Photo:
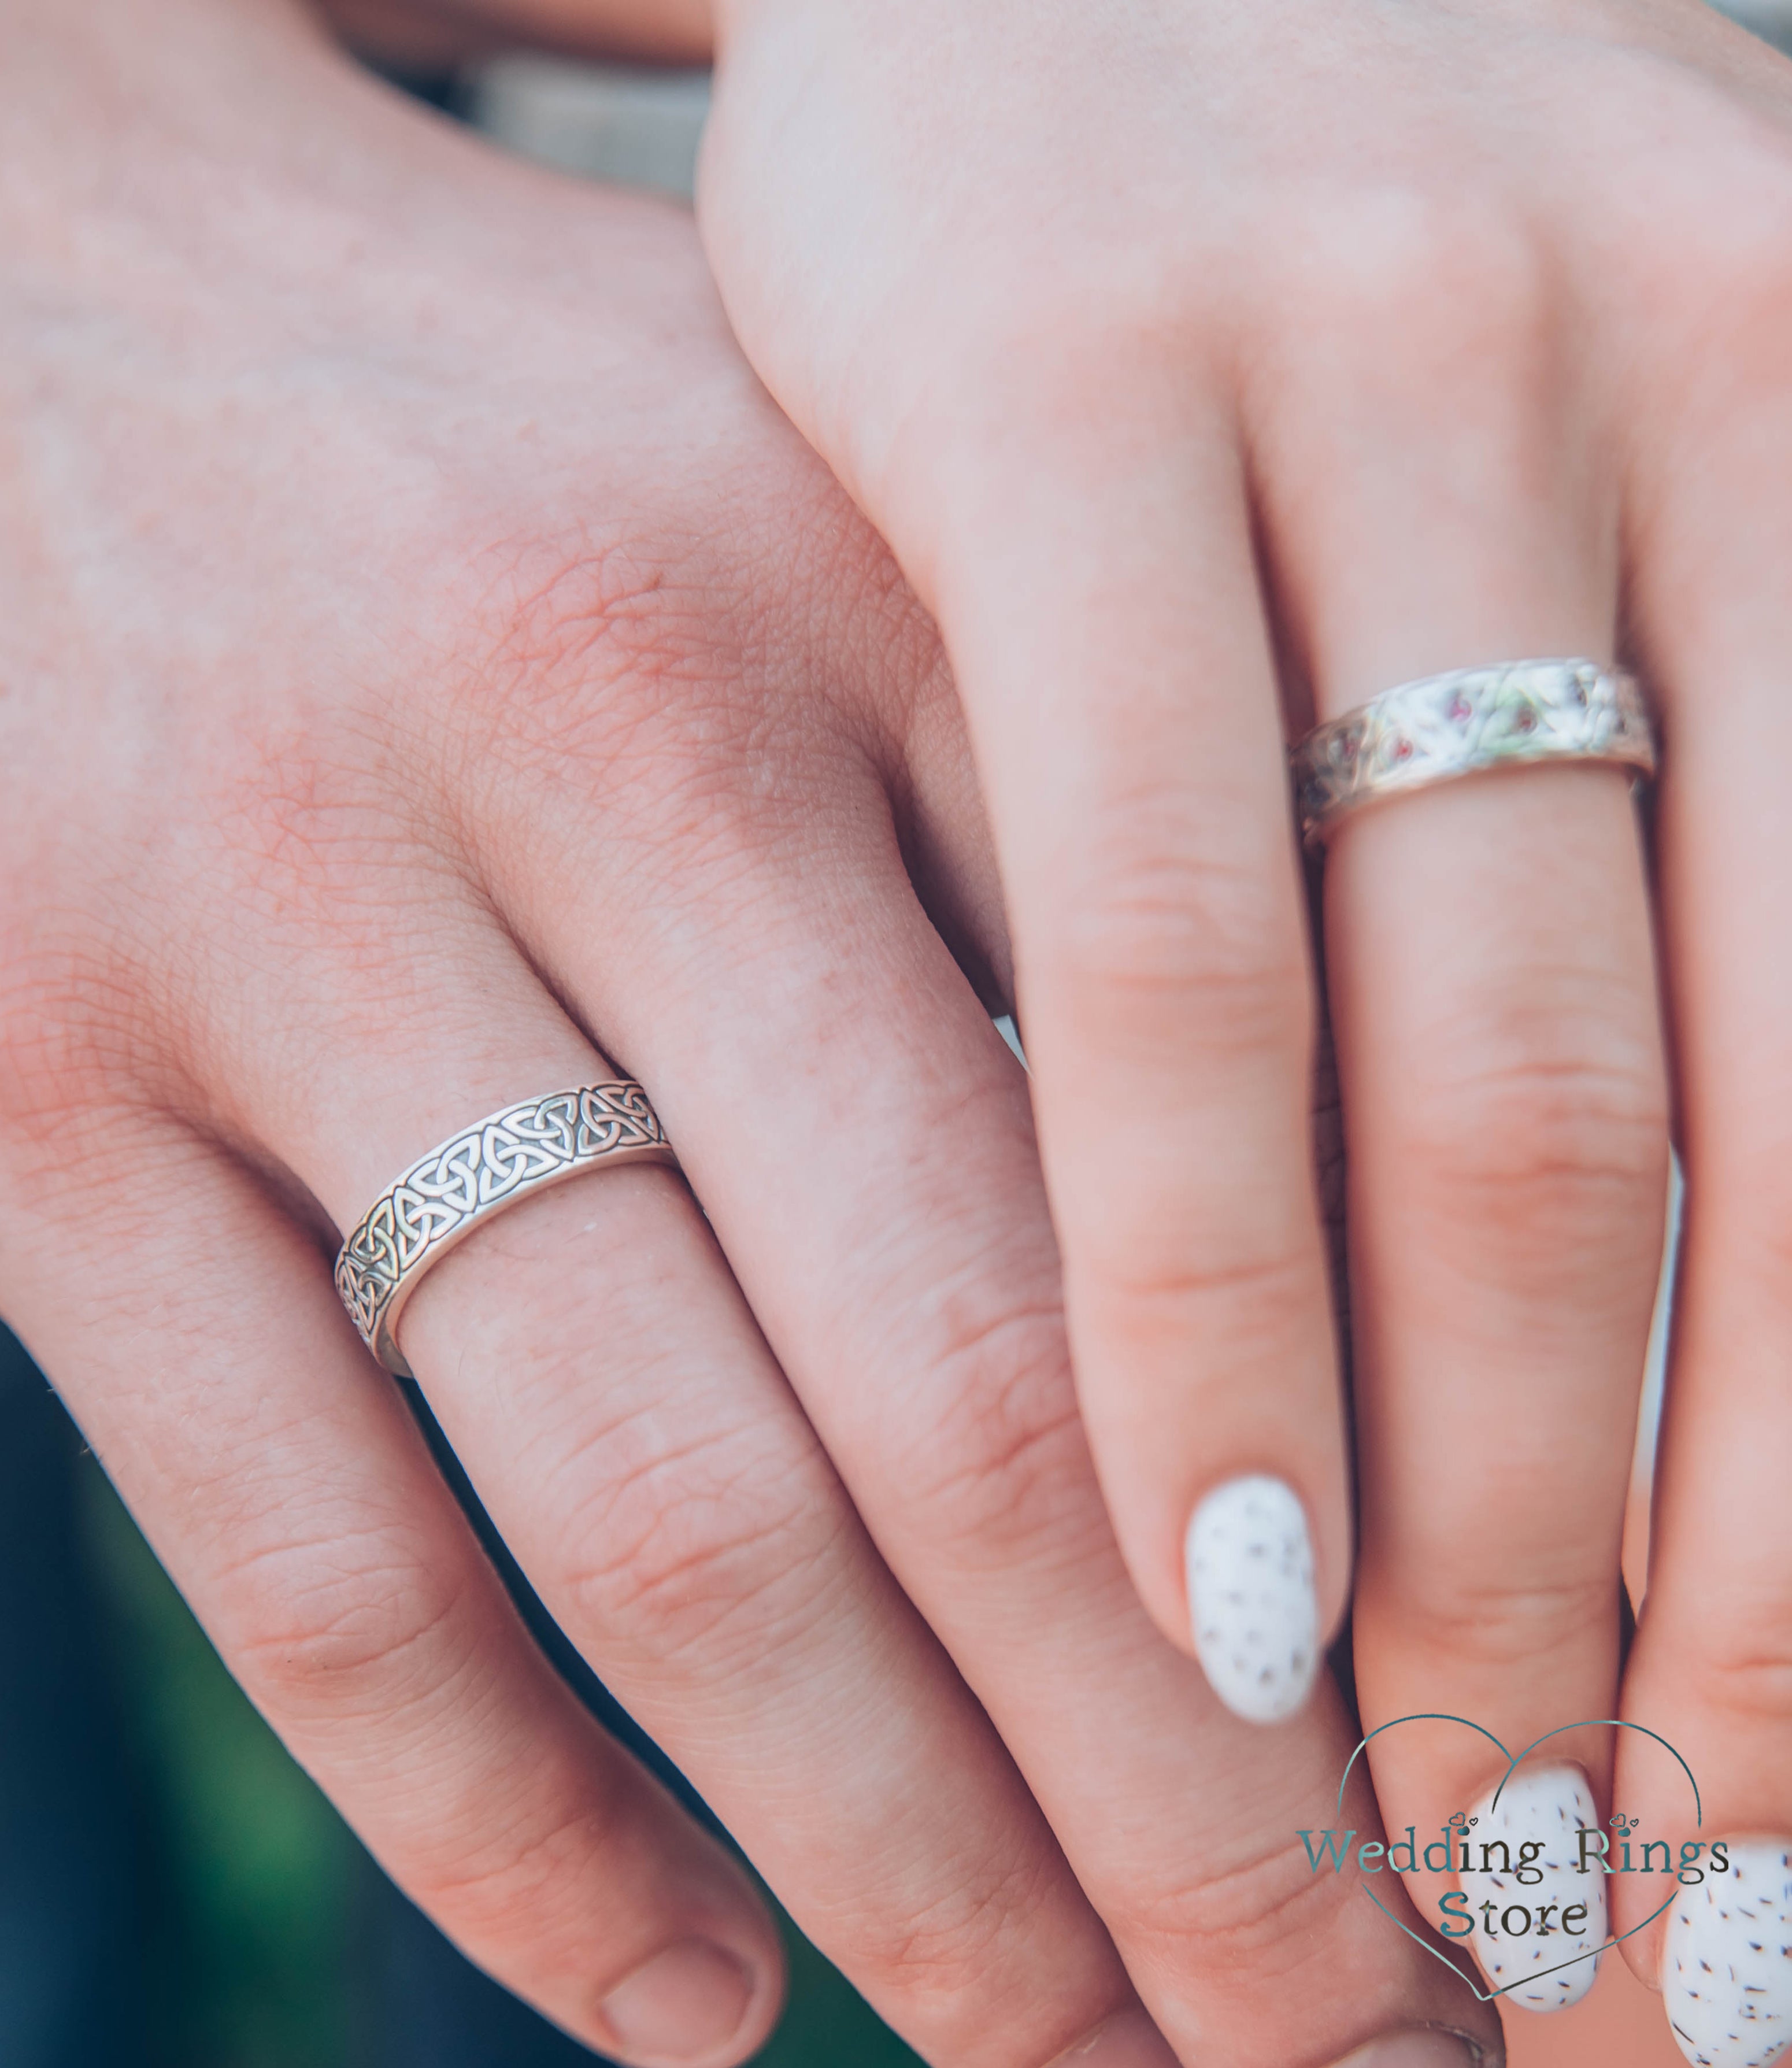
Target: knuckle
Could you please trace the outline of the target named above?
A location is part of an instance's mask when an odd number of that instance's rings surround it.
[[[386,1531],[335,1536],[326,1542],[282,1542],[238,1561],[224,1577],[225,1595],[231,1605],[230,1647],[234,1664],[271,1712],[294,1721],[383,1712],[430,1698],[469,1667],[474,1648],[462,1614],[467,1580],[434,1561],[406,1557]]]
[[[265,941],[316,943],[338,940],[352,952],[363,951],[366,937],[383,934],[377,905],[401,882],[415,900],[428,885],[430,836],[377,771],[356,763],[341,744],[327,747],[307,726],[287,739],[244,745],[235,767],[220,780],[211,835],[219,879],[230,883],[230,909],[238,926],[251,925]],[[216,918],[209,914],[206,933],[216,938]]]
[[[894,1401],[880,1439],[902,1462],[902,1479],[910,1499],[927,1514],[930,1536],[959,1551],[1006,1561],[1017,1545],[1058,1531],[1090,1487],[1091,1468],[1069,1367],[1061,1305],[1055,1297],[1030,1305],[996,1303],[967,1284],[951,1288],[916,1358],[939,1407],[917,1430],[910,1399],[898,1415]]]
[[[1678,1668],[1698,1690],[1700,1703],[1720,1717],[1782,1732],[1792,1711],[1792,1602],[1782,1591],[1770,1588],[1726,1590],[1720,1599],[1708,1606],[1682,1636]]]
[[[1174,1333],[1186,1328],[1191,1314],[1225,1307],[1236,1310],[1247,1329],[1254,1317],[1268,1323],[1302,1309],[1310,1300],[1319,1265],[1318,1253],[1298,1240],[1274,1240],[1240,1217],[1240,1225],[1228,1235],[1210,1230],[1203,1240],[1177,1239],[1177,1229],[1163,1230],[1166,1240],[1134,1240],[1125,1248],[1103,1252],[1097,1257],[1100,1284],[1094,1297],[1114,1311],[1117,1325],[1149,1332],[1159,1325]]]
[[[83,1113],[122,1083],[141,1079],[151,1061],[144,1032],[114,953],[85,924],[65,924],[54,942],[23,936],[22,927],[0,933],[0,1113],[9,1124],[29,1129],[54,1128]]]
[[[1792,128],[1725,94],[1709,99],[1700,93],[1695,104],[1681,109],[1696,126],[1696,136],[1685,136],[1646,224],[1646,246],[1662,265],[1661,287],[1681,301],[1687,299],[1688,275],[1748,301],[1766,283],[1792,284]],[[1721,208],[1711,206],[1716,195],[1723,197]]]
[[[814,841],[814,767],[818,759],[851,755],[850,727],[832,692],[805,698],[788,694],[793,683],[812,680],[817,637],[796,598],[770,593],[749,574],[723,584],[692,545],[653,536],[556,545],[544,566],[527,560],[503,575],[478,662],[463,682],[458,774],[489,803],[494,784],[527,797],[540,831],[559,827],[576,843],[584,837],[595,795],[612,842],[705,870],[712,881],[749,869],[769,841]],[[488,809],[469,832],[476,846],[511,814]]]
[[[195,1098],[181,1044],[100,953],[90,957],[67,942],[55,955],[0,970],[0,1139],[5,1148],[4,1183],[9,1205],[63,1223],[77,1212],[90,1240],[104,1237],[135,1250],[163,1229],[165,1215],[154,1188],[120,1182],[124,1174],[155,1166],[166,1183],[197,1145],[187,1123]]]
[[[1288,1842],[1215,1862],[1204,1871],[1153,1884],[1136,1879],[1098,1899],[1104,1915],[1126,1927],[1129,1938],[1157,1951],[1165,1961],[1186,1963],[1189,1946],[1199,1945],[1203,1981],[1218,1992],[1232,1985],[1255,1990],[1269,1974],[1309,1959],[1336,1929],[1355,1892],[1353,1878],[1313,1871],[1292,1834]]]
[[[540,1822],[492,1814],[490,1803],[475,1796],[416,1841],[404,1875],[407,1891],[423,1908],[440,1917],[452,1916],[462,1930],[514,1932],[518,1919],[527,1919],[536,1942],[555,1923],[570,1923],[580,1937],[588,1928],[592,1860],[604,1856],[622,1836],[627,1812],[616,1786],[604,1786],[601,1766],[593,1761],[560,1814]]]
[[[1076,1287],[1076,1306],[1085,1325],[1108,1342],[1158,1365],[1166,1355],[1183,1366],[1190,1343],[1199,1344],[1202,1370],[1243,1374],[1285,1370],[1285,1358],[1305,1355],[1310,1330],[1329,1317],[1324,1254],[1318,1244],[1293,1231],[1259,1226],[1257,1215],[1240,1211],[1233,1226],[1179,1231],[1174,1227],[1138,1228],[1128,1242],[1108,1241],[1092,1249]]]
[[[476,729],[483,745],[488,734],[508,752],[552,766],[570,762],[583,771],[637,765],[646,743],[671,730],[675,714],[694,705],[713,736],[747,710],[745,699],[711,697],[742,657],[722,600],[712,596],[687,552],[667,539],[622,535],[560,542],[499,556],[490,575],[489,628],[467,693],[487,720]],[[667,694],[682,686],[703,690],[698,698]]]
[[[934,2001],[977,2001],[993,1967],[1003,1964],[1007,1947],[1028,1936],[1037,1921],[1048,1922],[1060,1896],[1049,1861],[1016,1852],[1003,1858],[986,1858],[968,1874],[927,1879],[925,1893],[916,1891],[905,1875],[903,1887],[865,1923],[866,1965],[901,1993]]]
[[[1671,387],[1683,416],[1704,435],[1713,427],[1753,426],[1753,410],[1785,396],[1788,386],[1785,340],[1792,317],[1792,177],[1758,178],[1761,167],[1747,160],[1732,169],[1740,180],[1720,217],[1700,203],[1703,197],[1672,197],[1652,225],[1635,266],[1636,298],[1651,311],[1660,349],[1653,379]]]
[[[1480,1241],[1492,1237],[1501,1268],[1518,1252],[1541,1268],[1580,1270],[1596,1231],[1633,1227],[1660,1211],[1667,1186],[1669,1133],[1666,1079],[1655,1044],[1638,1034],[1583,1018],[1555,1021],[1546,1032],[1513,1020],[1436,1044],[1457,1059],[1448,1069],[1430,1064],[1414,1073],[1403,1095],[1399,1147],[1411,1181],[1448,1225],[1473,1227]]]
[[[391,1529],[372,1529],[315,1542],[281,1541],[240,1560],[222,1575],[223,1646],[232,1670],[279,1729],[324,1754],[331,1785],[347,1805],[375,1799],[394,1866],[413,1898],[465,1931],[513,1930],[519,1916],[535,1931],[588,1930],[591,1864],[625,1837],[636,1810],[624,1767],[602,1761],[578,1761],[550,1746],[520,1777],[506,1775],[499,1797],[483,1781],[502,1753],[511,1721],[495,1708],[486,1618],[466,1613],[482,1575],[451,1560],[412,1556]],[[405,1747],[402,1787],[392,1786],[390,1755],[394,1740]]]
[[[1465,353],[1509,378],[1552,338],[1560,322],[1560,298],[1552,291],[1549,263],[1537,235],[1515,210],[1495,202],[1476,206],[1457,192],[1441,190],[1436,184],[1395,179],[1320,199],[1313,210],[1315,267],[1297,275],[1304,299],[1316,286],[1334,316],[1387,338],[1389,319],[1398,320],[1397,348],[1408,368],[1444,356],[1459,372]]]
[[[1173,1021],[1179,1040],[1191,1032],[1216,1047],[1250,1050],[1309,1042],[1306,972],[1300,931],[1268,870],[1254,869],[1245,859],[1165,843],[1150,849],[1130,845],[1094,857],[1061,902],[1055,918],[1061,990],[1066,1011],[1104,1044],[1134,1028],[1159,1029]]]
[[[629,1424],[609,1426],[571,1451],[560,1470],[576,1486],[569,1498],[561,1582],[575,1614],[584,1625],[645,1646],[662,1662],[701,1647],[707,1666],[719,1668],[763,1657],[768,1634],[788,1634],[806,1626],[818,1611],[850,1525],[838,1487],[814,1451],[793,1455],[779,1431],[715,1427],[678,1446],[650,1426],[657,1418],[644,1415]]]
[[[1714,311],[1725,341],[1725,359],[1733,383],[1739,379],[1765,394],[1783,396],[1788,387],[1784,344],[1792,320],[1792,197],[1788,195],[1786,211],[1769,230],[1764,226],[1738,239],[1738,247],[1726,252],[1715,268],[1707,255],[1700,269],[1709,277],[1707,307]]]
[[[1521,1571],[1514,1563],[1492,1571],[1438,1561],[1412,1561],[1398,1594],[1399,1643],[1415,1656],[1511,1668],[1521,1673],[1545,1657],[1577,1657],[1584,1654],[1590,1633],[1617,1631],[1619,1582],[1608,1557],[1604,1570],[1583,1575],[1554,1565]]]

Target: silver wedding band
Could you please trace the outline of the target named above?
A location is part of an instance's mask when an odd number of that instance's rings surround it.
[[[633,1080],[618,1080],[560,1091],[511,1105],[445,1142],[409,1167],[377,1200],[342,1245],[335,1268],[336,1287],[364,1341],[385,1368],[402,1378],[413,1376],[395,1339],[397,1323],[405,1303],[429,1268],[482,1223],[525,1198],[598,1166],[650,1162],[678,1168],[676,1158],[643,1088]]]
[[[1627,671],[1582,658],[1523,661],[1440,674],[1399,686],[1309,733],[1290,751],[1290,770],[1303,839],[1309,845],[1322,841],[1342,816],[1377,800],[1499,767],[1554,760],[1620,763],[1652,777],[1657,763],[1654,733],[1639,684]]]

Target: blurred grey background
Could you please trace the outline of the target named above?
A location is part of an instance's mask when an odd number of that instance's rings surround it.
[[[461,85],[467,117],[507,149],[571,173],[647,187],[689,199],[692,191],[697,151],[708,104],[708,73],[584,65],[525,53],[499,58],[470,68]],[[1792,0],[1719,0],[1719,11],[1792,54]]]

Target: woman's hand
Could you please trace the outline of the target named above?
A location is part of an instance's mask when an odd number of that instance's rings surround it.
[[[1661,941],[1692,1210],[1650,1610],[1625,1700],[1684,1751],[1704,1787],[1704,1834],[1792,1831],[1792,1508],[1783,1500],[1792,1182],[1792,1023],[1783,994],[1792,543],[1792,68],[1689,0],[1351,1],[726,0],[698,215],[735,331],[774,393],[885,535],[940,625],[961,690],[998,852],[1082,1406],[1117,1534],[1151,1614],[1246,1715],[1297,1709],[1350,1584],[1347,1472],[1305,1108],[1315,1007],[1283,755],[1285,732],[1410,678],[1487,662],[1629,649],[1643,666],[1668,743],[1658,817]],[[1366,1724],[1427,1709],[1471,1717],[1512,1745],[1614,1711],[1621,1515],[1662,1231],[1669,1109],[1646,865],[1621,774],[1556,767],[1427,792],[1345,824],[1330,845],[1325,933],[1349,1138],[1360,1513],[1354,1644]],[[1486,1740],[1441,1724],[1379,1739],[1373,1765],[1387,1823],[1432,1830],[1501,1777]],[[1611,1794],[1610,1735],[1589,1728],[1556,1739],[1545,1774],[1505,1804],[1510,1835],[1570,1830]],[[1683,1780],[1620,1757],[1619,1795],[1656,1837],[1696,1837]],[[1256,1590],[1206,1553],[1215,1521],[1251,1503],[1283,1582]],[[1688,2001],[1696,1962],[1672,1958],[1669,2011],[1713,2062],[1762,2059],[1727,2000],[1712,2037]],[[1613,1882],[1619,1930],[1663,1899],[1660,1880]],[[1520,1980],[1534,1951],[1476,1940],[1501,1983]],[[1590,1960],[1523,1994],[1571,2001]],[[1792,2012],[1784,1949],[1769,1980],[1778,2016]],[[1660,1926],[1631,1950],[1651,1973]]]
[[[963,971],[1001,987],[1002,932],[954,702],[930,627],[874,536],[744,369],[725,333],[687,218],[514,167],[356,77],[277,6],[176,0],[145,22],[128,0],[6,0],[0,384],[0,1304],[47,1367],[247,1690],[400,1881],[477,1959],[590,2042],[642,2062],[738,2060],[764,2037],[779,1998],[776,1941],[742,1873],[596,1731],[526,1640],[394,1390],[360,1349],[329,1282],[337,1237],[430,1144],[504,1104],[621,1066],[646,1081],[686,1170],[599,1174],[515,1207],[437,1267],[404,1315],[403,1349],[487,1507],[568,1634],[699,1786],[807,1929],[929,2058],[951,2068],[1155,2067],[1168,2058],[1138,1996],[1191,2058],[1312,2068],[1395,2028],[1457,2026],[1498,2045],[1468,1991],[1303,1854],[1295,1832],[1330,1822],[1350,1731],[1334,1700],[1272,1740],[1229,1718],[1138,1606],[1101,1506],[1072,1392],[1025,1084]],[[1465,2060],[1436,2029],[1375,2061]]]

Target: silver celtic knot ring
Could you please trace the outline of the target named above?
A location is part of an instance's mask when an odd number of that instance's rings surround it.
[[[336,1287],[363,1339],[385,1367],[403,1378],[413,1375],[397,1344],[396,1329],[403,1307],[427,1269],[477,1227],[520,1199],[600,1166],[650,1162],[678,1167],[676,1158],[642,1086],[623,1079],[557,1092],[511,1105],[452,1137],[416,1162],[382,1195],[345,1240],[334,1267]]]
[[[1340,819],[1355,808],[1383,797],[1497,767],[1554,760],[1626,764],[1646,778],[1656,772],[1656,753],[1653,730],[1638,683],[1627,672],[1580,658],[1525,661],[1445,674],[1400,686],[1309,733],[1290,750],[1290,770],[1303,838],[1309,845],[1322,841]]]

